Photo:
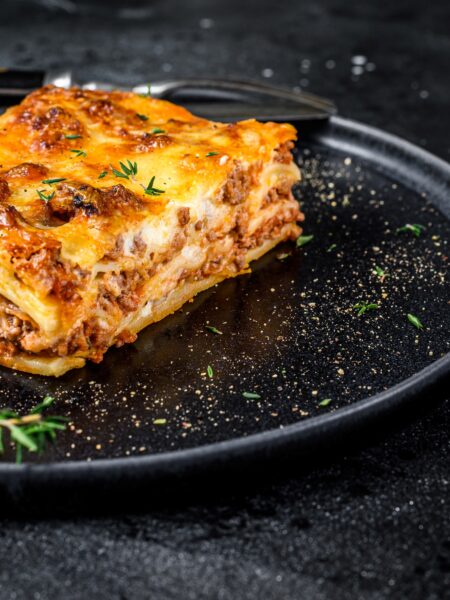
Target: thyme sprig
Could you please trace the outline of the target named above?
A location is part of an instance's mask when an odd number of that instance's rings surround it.
[[[50,193],[45,193],[45,191],[43,190],[38,190],[40,189],[36,190],[36,191],[40,199],[47,203],[51,200],[52,200],[55,194],[55,192],[54,191]]]
[[[352,307],[357,310],[357,315],[360,316],[367,312],[368,311],[375,310],[379,308],[379,305],[375,303],[357,303]]]
[[[164,193],[165,193],[165,191],[154,187],[155,176],[154,176],[150,179],[149,183],[146,188],[144,186],[144,190],[145,194],[152,196],[158,196]]]
[[[116,177],[128,179],[128,180],[137,174],[138,170],[137,162],[132,162],[127,159],[127,164],[123,163],[124,162],[119,161],[119,163],[121,170],[116,169],[111,164],[111,169],[113,173]]]
[[[24,451],[41,453],[44,449],[47,442],[54,443],[58,431],[66,430],[68,419],[64,417],[43,414],[46,409],[53,404],[54,398],[50,396],[46,396],[41,403],[37,405],[26,415],[21,416],[16,412],[8,408],[0,409],[0,454],[3,454],[5,449],[3,435],[5,431],[9,432],[10,442],[16,451],[16,462],[21,464]]]
[[[85,151],[81,149],[71,149],[70,152],[74,153],[75,156],[85,158],[87,155],[86,151]]]
[[[425,226],[424,226],[420,224],[408,224],[396,229],[396,233],[403,232],[412,232],[415,237],[419,237],[420,236],[422,231],[425,230]]]
[[[375,275],[381,279],[382,283],[387,275],[386,272],[382,268],[377,265],[375,265],[372,272]]]

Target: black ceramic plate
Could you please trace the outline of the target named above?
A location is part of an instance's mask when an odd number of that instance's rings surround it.
[[[22,490],[53,481],[69,485],[89,480],[91,486],[163,479],[169,474],[188,476],[194,469],[241,462],[246,458],[261,459],[281,449],[308,452],[376,417],[386,418],[392,409],[404,404],[449,373],[450,355],[448,259],[450,232],[449,166],[418,148],[385,133],[348,120],[334,118],[327,124],[308,128],[301,125],[298,158],[304,177],[297,191],[306,214],[305,233],[315,238],[299,250],[292,243],[279,247],[253,265],[253,273],[225,282],[203,293],[176,314],[142,332],[134,345],[109,351],[101,365],[92,365],[56,380],[1,369],[0,403],[24,412],[48,393],[56,397],[54,412],[70,417],[73,424],[43,456],[26,455],[27,465],[15,466],[13,453],[7,453],[0,467],[0,482],[5,490]],[[358,316],[355,303],[376,303],[378,308]],[[412,231],[397,231],[408,223],[424,226],[418,238]],[[407,319],[408,312],[418,317],[425,327],[419,331]],[[206,324],[221,330],[221,336],[207,331]]]

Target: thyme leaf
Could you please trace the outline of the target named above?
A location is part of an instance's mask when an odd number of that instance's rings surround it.
[[[216,334],[221,335],[224,333],[216,328],[216,327],[208,325],[205,325],[205,329],[206,329],[212,333]]]
[[[423,325],[419,318],[412,314],[408,313],[407,315],[408,321],[418,329],[423,329],[424,326]]]
[[[47,179],[42,181],[43,184],[47,184],[50,185],[61,182],[66,180],[66,178],[54,178],[52,179]]]
[[[253,392],[249,392],[245,391],[242,393],[243,397],[244,397],[248,399],[259,399],[262,397],[258,394]]]
[[[296,245],[297,247],[301,247],[307,244],[313,240],[314,236],[315,235],[301,235],[297,238],[296,243]]]
[[[330,398],[326,398],[319,402],[318,406],[321,407],[325,407],[329,405],[332,401],[332,399]]]
[[[30,414],[40,414],[54,402],[54,398],[52,396],[48,395],[44,397],[43,401],[34,407],[30,412]]]

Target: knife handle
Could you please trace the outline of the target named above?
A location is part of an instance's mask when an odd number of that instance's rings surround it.
[[[32,70],[20,70],[16,69],[0,68],[0,96],[14,97],[23,96],[40,87],[43,83],[45,75],[44,71]]]

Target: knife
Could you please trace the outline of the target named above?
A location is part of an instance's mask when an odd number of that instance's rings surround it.
[[[181,104],[195,114],[210,119],[229,121],[251,118],[257,118],[263,120],[294,120],[311,121],[327,119],[338,112],[335,104],[331,101],[306,92],[295,92],[258,82],[199,78],[165,80],[125,87],[119,86],[123,90],[149,95],[155,98],[171,100]],[[0,69],[0,104],[11,104],[42,85],[50,84],[67,89],[72,86],[77,86],[81,89],[111,91],[119,87],[108,83],[93,81],[82,83],[75,82],[70,71],[53,72],[7,69]]]

